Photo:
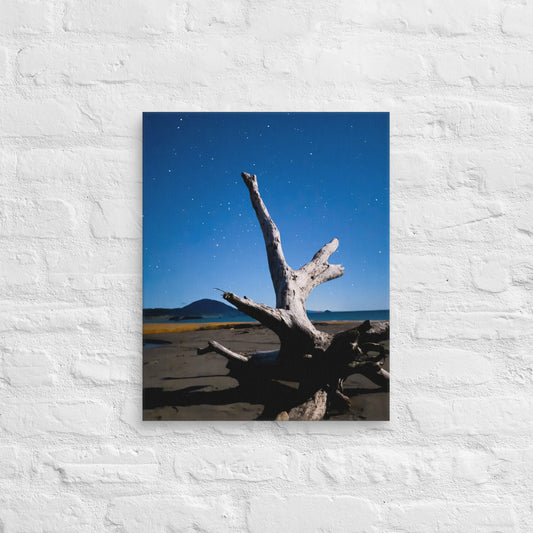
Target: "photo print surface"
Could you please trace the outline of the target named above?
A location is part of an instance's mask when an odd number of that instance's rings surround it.
[[[143,113],[143,420],[389,420],[389,113],[198,113]]]

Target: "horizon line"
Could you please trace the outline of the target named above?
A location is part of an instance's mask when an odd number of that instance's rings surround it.
[[[361,312],[384,311],[390,311],[390,306],[389,308],[369,309],[362,309],[342,310],[326,309],[322,310],[312,309],[306,309],[306,312]],[[158,309],[167,310],[180,309],[187,306],[177,307],[161,307],[158,306],[154,307],[142,307],[143,311],[148,310]],[[240,311],[236,308],[231,307],[231,309],[234,309],[246,315],[246,313]],[[219,303],[224,303],[223,301]],[[228,307],[230,307],[227,303]]]

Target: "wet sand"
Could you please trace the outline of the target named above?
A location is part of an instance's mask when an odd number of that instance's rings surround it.
[[[276,335],[257,323],[231,323],[183,324],[145,324],[143,328],[145,347],[143,351],[143,420],[254,420],[261,416],[264,406],[245,390],[235,378],[229,376],[226,358],[215,353],[197,355],[197,348],[204,348],[209,340],[214,340],[235,351],[245,353],[279,349],[279,341]],[[389,395],[363,376],[353,374],[345,381],[344,392],[351,400],[351,409],[344,413],[331,413],[330,420],[389,420]],[[360,322],[323,322],[315,324],[317,328],[330,333],[335,333],[357,326]],[[279,381],[272,383],[271,394],[285,394],[297,388],[297,382]],[[382,343],[388,350],[390,343],[386,341]],[[388,359],[384,367],[389,370]]]

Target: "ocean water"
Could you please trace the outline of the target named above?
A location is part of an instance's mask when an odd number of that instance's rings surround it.
[[[389,320],[389,310],[374,310],[370,311],[351,311],[329,312],[308,312],[307,314],[311,321],[353,321],[376,320]]]
[[[373,310],[369,311],[364,311],[316,312],[310,311],[307,313],[311,321],[353,321],[376,320],[389,320],[389,310]],[[213,317],[196,318],[177,321],[165,320],[158,319],[157,317],[150,317],[145,319],[145,323],[197,323],[220,322],[253,322],[256,320],[244,315],[233,316],[229,315],[218,315]]]

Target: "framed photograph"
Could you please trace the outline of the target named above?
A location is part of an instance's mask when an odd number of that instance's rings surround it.
[[[145,113],[143,119],[143,420],[389,420],[389,113],[179,113]]]

